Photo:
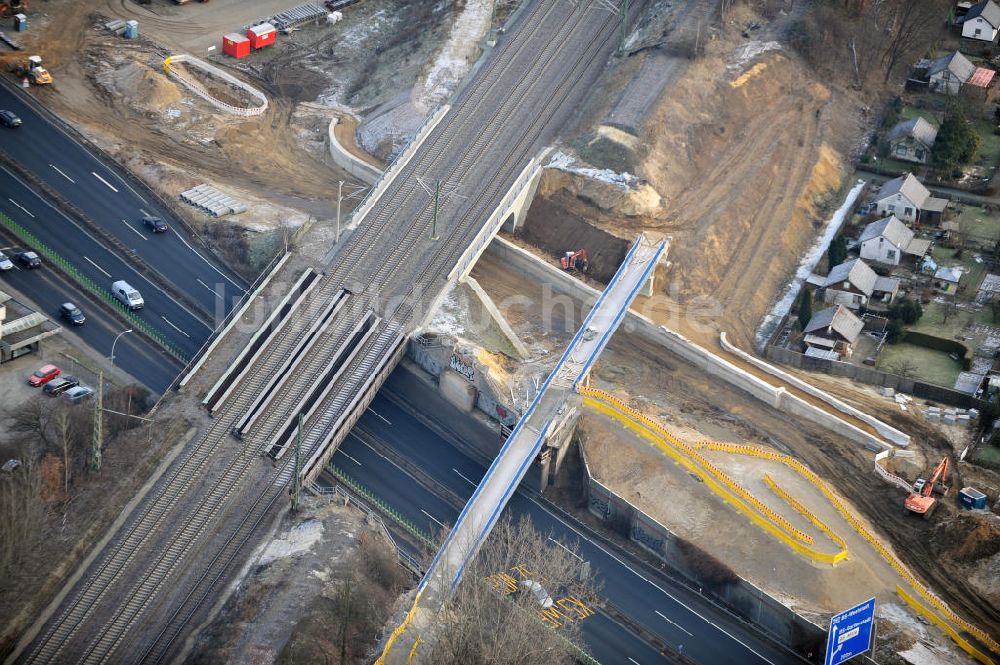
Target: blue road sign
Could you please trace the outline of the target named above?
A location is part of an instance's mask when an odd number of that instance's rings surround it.
[[[874,632],[874,620],[876,601],[875,597],[867,601],[832,617],[828,637],[825,661],[825,665],[838,665],[850,659],[871,649]]]

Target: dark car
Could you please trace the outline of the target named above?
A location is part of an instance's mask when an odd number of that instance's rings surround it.
[[[82,325],[86,320],[85,316],[79,308],[74,303],[65,303],[60,306],[59,311],[61,317],[67,320],[74,325]]]
[[[17,115],[10,111],[6,110],[0,110],[0,124],[1,124],[7,127],[14,128],[18,127],[22,124],[22,120]]]
[[[168,226],[161,218],[152,216],[144,216],[142,219],[143,224],[154,233],[163,233],[168,230]]]
[[[18,263],[25,268],[31,269],[40,267],[42,263],[41,257],[35,252],[31,251],[19,252],[15,257]]]
[[[65,375],[56,378],[43,385],[43,392],[49,396],[54,397],[72,388],[76,387],[81,383],[75,376]]]

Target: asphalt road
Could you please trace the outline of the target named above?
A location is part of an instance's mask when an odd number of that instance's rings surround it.
[[[135,270],[131,265],[108,249],[58,209],[35,193],[32,189],[7,170],[0,168],[0,211],[21,225],[96,284],[110,291],[112,282],[123,278],[142,294],[146,306],[134,313],[159,332],[177,348],[189,356],[197,352],[212,332],[211,328],[197,315]],[[40,300],[45,296],[32,288],[26,288],[22,291],[32,299]],[[15,246],[4,250],[9,255],[26,247]],[[37,271],[51,270],[44,263]]]
[[[217,313],[219,303],[224,306],[223,315],[214,315],[218,322],[244,292],[246,283],[217,260],[175,220],[174,216],[147,192],[135,187],[114,168],[108,166],[61,127],[50,121],[48,116],[20,90],[5,81],[0,85],[0,108],[14,111],[24,122],[18,129],[0,128],[0,147],[23,167],[55,190],[67,201],[81,210],[92,220],[135,252],[141,258],[210,313]],[[167,233],[153,235],[142,226],[141,217],[145,213],[163,218],[171,227]]]
[[[67,284],[62,276],[44,268],[30,271],[15,269],[0,274],[0,290],[7,283],[22,294],[31,294],[30,299],[41,311],[63,326],[62,336],[90,345],[99,356],[109,357],[115,337],[127,327],[120,319],[88,299],[84,300],[78,291]],[[177,360],[162,351],[158,345],[138,334],[125,334],[120,337],[115,347],[114,364],[127,372],[152,391],[161,394],[168,388],[183,367]],[[58,308],[63,302],[73,302],[84,311],[87,319],[83,325],[75,326],[59,319]],[[52,362],[70,372],[62,358],[42,356],[38,362]],[[79,376],[85,382],[94,381],[93,377]]]
[[[528,514],[538,529],[567,545],[578,545],[581,556],[589,561],[608,601],[667,644],[683,646],[683,653],[699,662],[713,665],[802,662],[686,588],[672,585],[665,581],[650,579],[604,545],[593,540],[533,498],[519,492],[512,497],[507,509],[514,520]],[[398,453],[463,499],[469,498],[485,471],[484,467],[441,438],[381,393],[356,427]],[[333,462],[420,526],[431,528],[436,522],[451,523],[459,511],[431,493],[352,434],[343,444]],[[601,661],[607,663],[650,662],[648,649],[639,639],[622,637]],[[429,395],[418,396],[412,391],[420,387],[410,381],[405,397],[423,412],[445,416],[438,407],[428,404]],[[495,443],[496,433],[482,427],[479,435]],[[394,390],[400,387],[399,371],[390,382]],[[596,639],[589,646],[593,652],[603,648]],[[448,419],[461,416],[451,409]]]

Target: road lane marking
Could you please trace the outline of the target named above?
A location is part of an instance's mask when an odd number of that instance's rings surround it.
[[[125,220],[123,218],[122,222],[129,228],[138,235],[145,240],[149,239],[145,236]]]
[[[583,557],[578,554],[569,548],[561,542],[549,536],[548,540],[552,542],[580,561],[584,561]]]
[[[375,411],[371,407],[367,410],[387,424],[391,426],[392,423],[387,419]]]
[[[84,256],[83,258],[96,268],[106,276],[111,279],[111,274],[106,271],[88,257]]]
[[[192,252],[201,259],[211,268],[234,286],[242,293],[246,293],[248,292],[203,256],[189,244],[181,233],[175,231],[174,235]],[[139,209],[143,215],[152,216],[152,215],[143,209]]]
[[[441,522],[435,518],[429,513],[425,510],[421,509],[421,512],[438,525],[443,529],[445,528],[445,525]]]
[[[640,663],[632,658],[628,656],[628,660],[635,665],[640,665]]]
[[[374,453],[386,460],[391,462],[391,460],[373,447],[368,443],[359,437],[355,437],[359,441],[368,448]],[[396,467],[402,470],[401,467]]]
[[[344,456],[346,457],[355,463],[359,466],[363,466],[361,462],[341,449],[339,452]]]
[[[166,323],[179,332],[189,338],[190,338],[190,335],[178,327],[170,321],[164,316],[161,315],[161,317]]]
[[[52,168],[66,179],[73,184],[75,184],[74,180],[64,172],[53,164],[49,163],[50,167]]]
[[[20,204],[15,201],[11,198],[7,198],[10,202],[32,218],[35,218],[35,215],[34,215]]]
[[[670,619],[660,612],[661,611],[656,610],[655,613],[663,619],[669,623],[673,625],[686,634],[690,637],[693,637],[693,634],[684,628],[684,627]]]
[[[120,191],[102,177],[95,172],[92,171],[92,174],[114,192],[117,193]]]
[[[624,561],[597,542],[593,541],[571,524],[532,497],[526,497],[541,510],[549,515],[554,519],[564,524],[581,538],[613,560],[617,562],[620,566],[651,586],[680,606],[683,607],[703,621],[722,633],[769,665],[776,665],[765,657],[741,640],[723,628],[684,603],[678,598],[650,579],[644,576],[629,565]]]
[[[196,278],[196,281],[214,294],[216,295],[216,297],[221,299],[222,297],[217,291],[204,282],[200,278]]]
[[[453,468],[452,470],[464,480],[474,487],[478,487],[477,483],[474,482],[468,478],[459,471],[457,469]]]

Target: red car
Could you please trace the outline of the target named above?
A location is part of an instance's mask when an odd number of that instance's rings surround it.
[[[61,374],[61,370],[54,365],[50,364],[42,367],[31,375],[28,379],[28,384],[34,387],[40,386],[50,381]]]

